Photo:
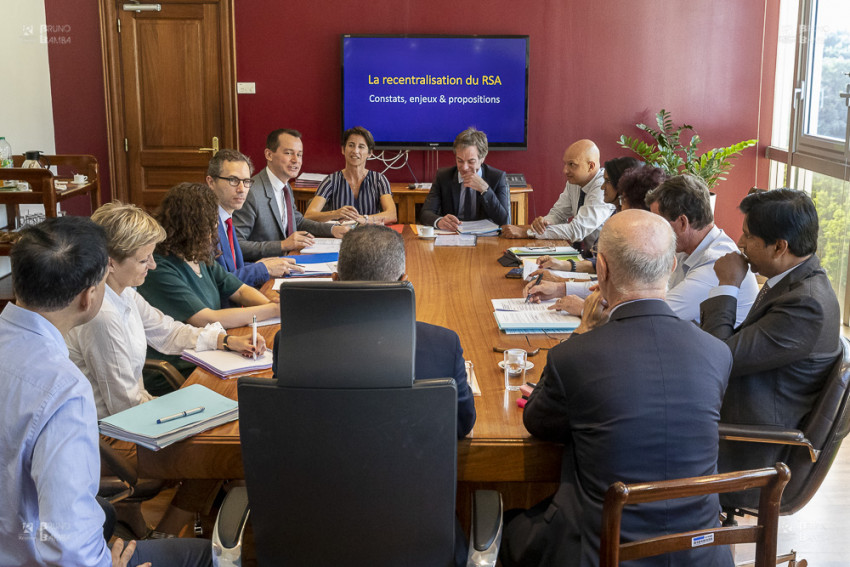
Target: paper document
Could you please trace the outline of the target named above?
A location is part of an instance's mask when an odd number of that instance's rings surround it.
[[[322,263],[299,264],[304,270],[303,274],[297,274],[293,273],[289,276],[294,279],[306,276],[315,276],[319,274],[325,274],[329,275],[335,272],[337,268],[337,262],[320,262]]]
[[[341,243],[341,239],[333,238],[315,238],[314,244],[301,250],[301,254],[314,254],[339,252]]]
[[[548,270],[551,274],[562,278],[580,281],[595,279],[595,274],[584,273],[555,270]],[[538,270],[539,266],[537,262],[537,258],[522,258],[523,264],[523,280],[529,280],[532,273]]]
[[[550,300],[542,301],[538,303],[526,302],[524,298],[509,298],[507,299],[492,299],[491,302],[495,311],[547,311],[549,306],[554,305],[556,300]]]
[[[500,230],[500,227],[488,219],[480,219],[482,220],[470,221],[462,221],[458,228],[458,232],[462,234],[472,234],[485,235],[498,234]]]
[[[477,245],[477,236],[473,234],[454,234],[450,235],[440,235],[435,238],[434,246],[440,246],[472,247]]]
[[[330,281],[328,277],[300,277],[296,278],[276,278],[273,285],[272,290],[279,291],[282,283],[287,282],[295,281],[302,282],[326,282]],[[259,327],[268,324],[264,322],[258,322]],[[278,323],[280,322],[278,317]]]
[[[322,182],[328,175],[327,174],[307,173],[302,173],[298,176],[297,181],[310,182],[318,184]]]
[[[530,247],[512,247],[508,249],[516,255],[523,256],[559,255],[577,255],[580,253],[571,246],[532,246]]]
[[[136,443],[154,451],[213,427],[238,419],[238,403],[199,384],[194,384],[99,420],[100,433],[107,436]],[[171,419],[159,424],[156,420],[171,416]],[[174,417],[187,411],[186,416]]]
[[[467,380],[473,395],[474,396],[481,396],[481,390],[476,375],[474,371],[474,364],[470,361],[465,361],[465,365],[467,374]]]

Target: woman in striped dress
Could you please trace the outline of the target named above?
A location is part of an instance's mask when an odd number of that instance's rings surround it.
[[[322,222],[337,220],[389,224],[397,222],[397,214],[389,183],[383,174],[366,169],[366,163],[374,148],[374,140],[370,132],[364,128],[358,126],[346,130],[343,135],[342,153],[346,160],[345,168],[328,176],[320,185],[305,214],[305,218]]]

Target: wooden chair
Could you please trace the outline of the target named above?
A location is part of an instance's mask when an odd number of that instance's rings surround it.
[[[777,533],[780,502],[783,490],[790,478],[790,470],[782,463],[777,463],[775,467],[771,468],[691,478],[626,485],[620,481],[611,485],[606,494],[603,510],[600,552],[600,567],[615,567],[622,561],[643,558],[705,545],[723,545],[756,542],[755,567],[774,567],[776,563]],[[757,524],[750,526],[715,527],[683,533],[663,535],[633,542],[620,543],[620,526],[623,509],[626,504],[637,504],[686,497],[753,489],[761,488]]]

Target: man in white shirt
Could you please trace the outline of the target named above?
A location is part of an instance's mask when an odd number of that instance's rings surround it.
[[[719,228],[715,226],[711,209],[709,191],[702,179],[689,175],[680,175],[669,179],[647,194],[646,201],[652,212],[661,216],[670,223],[677,238],[677,266],[670,278],[666,301],[680,318],[699,324],[700,303],[708,298],[709,292],[719,283],[714,270],[715,261],[726,254],[738,252],[738,245]],[[758,292],[758,286],[753,272],[747,271],[742,281],[738,297],[735,325],[740,324],[748,313]]]
[[[502,228],[502,235],[507,238],[523,238],[556,239],[565,240],[574,246],[586,239],[595,241],[600,228],[615,210],[613,205],[605,203],[602,187],[604,180],[597,146],[590,140],[584,139],[575,142],[567,148],[563,156],[563,172],[567,182],[564,190],[547,215],[535,218],[530,227],[507,225]]]
[[[267,166],[253,177],[253,184],[241,209],[233,211],[233,223],[246,261],[256,261],[262,258],[278,256],[282,253],[301,249],[314,243],[314,236],[340,238],[349,228],[305,219],[301,213],[295,209],[293,194],[289,182],[300,174],[303,156],[303,146],[300,132],[289,129],[279,129],[271,132],[267,138],[265,153]]]

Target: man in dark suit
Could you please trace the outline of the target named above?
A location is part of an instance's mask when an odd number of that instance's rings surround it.
[[[406,281],[404,244],[400,234],[382,225],[362,225],[348,232],[342,240],[337,270],[332,278],[343,281]],[[454,378],[457,387],[458,405],[457,434],[460,439],[471,431],[476,417],[473,396],[468,382],[462,348],[457,333],[448,329],[422,322],[416,322],[415,379]],[[274,339],[274,349],[278,344],[278,334]]]
[[[244,283],[255,287],[263,284],[271,277],[281,277],[293,270],[304,271],[290,259],[275,257],[263,258],[256,262],[245,263],[239,241],[233,229],[232,220],[233,213],[241,208],[253,181],[250,177],[253,166],[249,158],[237,150],[222,149],[213,156],[208,165],[206,182],[215,195],[219,203],[218,248],[222,253],[215,260],[228,271],[232,273]]]
[[[440,229],[455,231],[462,222],[484,219],[489,219],[499,226],[510,224],[510,195],[505,172],[483,164],[488,151],[488,147],[486,134],[471,127],[457,135],[453,145],[456,161],[456,166],[439,170],[421,210],[420,221],[423,225],[432,226]]]
[[[720,408],[732,362],[726,345],[676,316],[664,301],[668,279],[675,265],[675,237],[667,221],[644,210],[629,210],[613,216],[603,227],[598,245],[597,269],[600,290],[589,297],[580,326],[569,340],[551,349],[540,383],[529,398],[523,417],[526,428],[535,436],[565,445],[558,493],[529,510],[507,514],[501,556],[504,566],[527,565],[598,566],[603,499],[608,486],[617,480],[629,483],[709,475],[716,471]],[[622,522],[622,540],[629,541],[655,535],[718,526],[720,509],[717,495],[626,507]],[[635,563],[641,565],[733,565],[729,547],[717,545]]]
[[[252,178],[253,184],[241,209],[234,212],[234,227],[240,239],[245,259],[252,260],[302,249],[314,243],[314,236],[341,238],[348,228],[305,219],[301,213],[295,209],[293,194],[289,182],[300,173],[303,154],[303,146],[300,132],[289,129],[279,129],[271,132],[267,138],[265,153],[267,166]]]
[[[840,314],[838,301],[817,256],[818,216],[812,199],[803,192],[789,189],[778,189],[749,195],[740,203],[740,210],[745,214],[742,237],[737,241],[741,251],[728,254],[718,259],[714,267],[719,284],[701,304],[701,327],[725,342],[733,354],[733,369],[721,413],[723,422],[739,424],[766,424],[796,429],[811,409],[830,370],[837,360],[841,349],[839,339]],[[721,472],[773,465],[783,455],[781,446],[724,442],[720,446],[719,468]],[[768,278],[747,316],[738,328],[734,327],[738,290],[749,266],[755,272]],[[737,496],[723,499],[724,505],[746,505],[754,501]]]

